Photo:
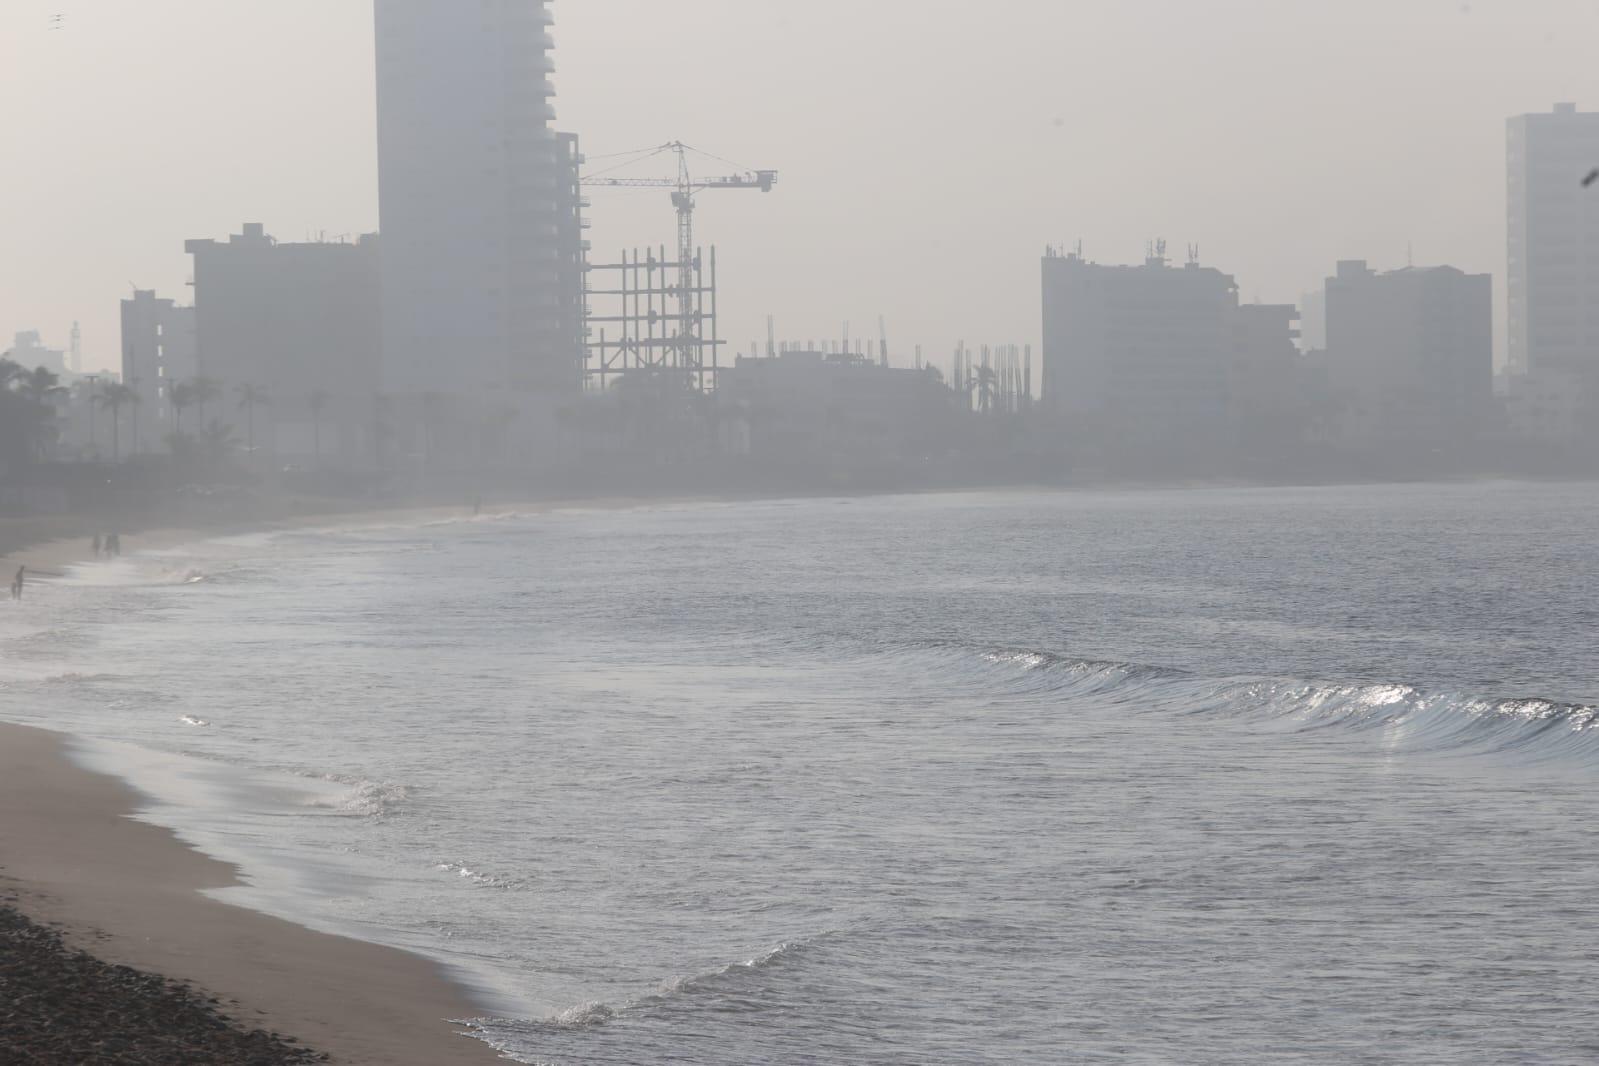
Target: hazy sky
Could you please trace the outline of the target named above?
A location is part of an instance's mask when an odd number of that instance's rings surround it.
[[[1505,117],[1568,99],[1599,108],[1599,2],[1590,0],[728,0],[557,0],[560,127],[581,132],[591,156],[679,139],[743,163],[782,171],[777,192],[707,194],[699,234],[722,249],[724,334],[741,345],[763,336],[769,311],[785,338],[836,336],[845,319],[870,336],[883,313],[897,352],[919,342],[941,355],[956,343],[1037,342],[1037,258],[1046,242],[1083,241],[1091,259],[1136,262],[1151,237],[1201,245],[1203,261],[1237,275],[1245,300],[1294,301],[1343,258],[1367,258],[1380,267],[1446,262],[1503,277]],[[61,347],[76,317],[91,363],[117,361],[117,302],[134,285],[187,299],[185,238],[225,236],[250,219],[284,240],[372,231],[377,222],[371,0],[5,0],[0,5],[0,127],[8,150],[0,211],[0,349],[16,329],[37,328]],[[595,254],[673,240],[673,215],[664,193],[594,191]]]

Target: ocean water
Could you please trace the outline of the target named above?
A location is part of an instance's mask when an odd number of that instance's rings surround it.
[[[249,884],[221,895],[322,928],[415,949],[446,962],[495,1007],[482,1035],[523,1061],[552,1064],[1555,1063],[1599,1061],[1599,854],[1594,831],[1599,759],[1599,485],[1491,484],[1354,488],[978,494],[593,509],[225,539],[78,569],[0,611],[0,717],[79,733],[85,761],[124,774],[152,796],[148,817],[243,867]]]

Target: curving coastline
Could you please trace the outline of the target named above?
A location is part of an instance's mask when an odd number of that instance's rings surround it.
[[[137,1017],[141,995],[161,994],[160,974],[200,989],[198,1003],[219,998],[241,1039],[257,1029],[289,1035],[284,1054],[306,1046],[351,1066],[445,1066],[503,1061],[489,1045],[470,1038],[461,1022],[482,1012],[434,963],[408,953],[311,930],[212,899],[204,892],[237,883],[237,870],[182,845],[169,830],[133,820],[140,797],[122,782],[81,768],[70,757],[68,736],[0,723],[0,893],[27,922],[16,921],[17,939],[6,948],[9,957],[29,943],[32,951],[50,951],[40,925],[63,930],[62,963],[96,969],[75,954],[79,948],[109,967],[129,967],[145,976],[123,974],[127,1013]],[[25,1038],[27,1030],[19,1024],[12,1035],[0,1026],[0,1060],[51,1062],[50,1049],[6,1045]],[[119,1061],[163,1061],[130,1057]],[[295,1061],[263,1057],[262,1062]]]

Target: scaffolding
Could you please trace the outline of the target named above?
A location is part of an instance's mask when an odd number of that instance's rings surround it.
[[[588,355],[585,374],[590,385],[602,390],[629,372],[680,375],[688,388],[701,392],[714,391],[721,366],[720,350],[724,344],[718,329],[716,248],[695,251],[691,260],[671,259],[664,246],[654,250],[624,252],[615,263],[588,264],[585,268],[585,299]],[[603,313],[595,313],[595,298],[603,301]]]

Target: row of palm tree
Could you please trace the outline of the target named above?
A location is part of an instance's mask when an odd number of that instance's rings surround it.
[[[110,383],[91,396],[91,403],[97,405],[100,409],[109,411],[112,417],[113,462],[120,462],[120,448],[121,416],[123,408],[128,408],[133,413],[135,446],[137,439],[137,407],[142,402],[134,383]]]
[[[221,386],[214,380],[201,376],[189,381],[176,382],[168,391],[168,400],[174,415],[175,430],[181,435],[183,431],[183,415],[185,410],[192,406],[197,408],[200,426],[205,426],[205,405],[220,398],[222,394]]]
[[[67,392],[56,374],[45,368],[28,369],[9,359],[0,358],[0,467],[18,462],[42,459],[59,438],[58,413],[54,400]],[[175,432],[166,439],[175,454],[192,438],[185,431],[184,414],[189,408],[197,409],[199,423],[193,436],[205,454],[217,456],[236,446],[231,429],[214,418],[206,421],[206,406],[224,397],[223,386],[210,378],[200,377],[174,383],[166,392],[172,410]],[[136,379],[96,386],[91,378],[87,401],[91,408],[111,415],[112,462],[121,462],[124,414],[131,418],[135,452],[138,438],[138,410],[143,401]],[[237,385],[238,409],[244,413],[249,453],[255,452],[256,411],[272,402],[267,390],[256,384]],[[321,454],[322,420],[329,402],[328,393],[318,390],[307,399],[313,417],[317,455]]]
[[[197,433],[203,438],[202,443],[217,444],[229,432],[214,418],[208,423],[205,416],[206,405],[223,397],[223,386],[215,380],[200,376],[188,381],[175,382],[167,391],[167,398],[173,414],[174,432],[169,442],[178,444],[187,439],[184,429],[184,412],[192,406],[197,411],[199,426]],[[253,455],[255,448],[255,416],[257,408],[271,405],[271,399],[264,387],[254,384],[244,384],[236,387],[235,391],[239,398],[238,409],[244,412],[246,417],[248,452]],[[318,420],[326,399],[312,406]],[[320,442],[320,425],[318,425],[318,439]]]
[[[207,454],[216,454],[231,446],[232,430],[213,417],[208,423],[205,417],[206,405],[221,398],[224,392],[218,382],[202,377],[189,381],[176,383],[167,390],[167,399],[173,411],[175,432],[166,439],[173,452],[178,452],[190,437],[184,430],[184,412],[191,407],[197,408],[199,424],[196,433]],[[143,401],[136,378],[126,383],[110,383],[91,393],[90,402],[95,408],[108,412],[111,416],[113,463],[121,460],[122,414],[126,410],[131,417],[136,451],[138,431],[137,411]],[[246,412],[249,435],[248,447],[254,451],[254,416],[256,408],[270,403],[264,389],[255,385],[243,385],[237,389],[240,396],[239,408]]]
[[[53,398],[63,392],[56,374],[42,367],[30,370],[9,359],[0,358],[0,465],[39,459],[54,442],[57,434],[56,415]]]

